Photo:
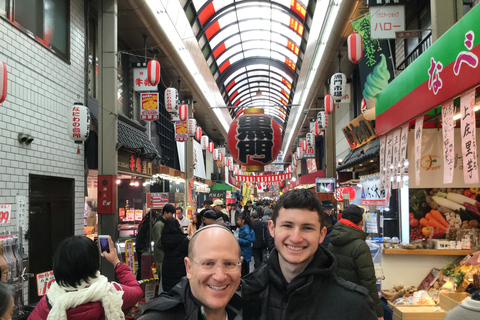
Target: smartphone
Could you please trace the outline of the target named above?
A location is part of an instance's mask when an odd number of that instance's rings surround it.
[[[109,236],[107,235],[98,235],[98,243],[100,251],[101,256],[104,257],[103,252],[107,252],[110,253],[109,238]]]

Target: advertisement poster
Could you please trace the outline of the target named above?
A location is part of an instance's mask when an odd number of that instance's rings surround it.
[[[377,215],[376,213],[368,212],[366,214],[366,233],[378,233]]]
[[[135,270],[134,251],[134,247],[133,242],[131,239],[125,241],[125,262],[132,272],[134,274],[135,274]]]
[[[133,68],[134,86],[134,90],[138,92],[141,91],[155,91],[157,90],[157,86],[151,85],[149,81],[148,80],[148,76],[147,67],[143,67],[139,68]]]
[[[179,142],[183,142],[187,141],[188,137],[187,130],[187,122],[185,121],[177,121],[179,122],[175,122],[175,141]]]
[[[158,100],[159,96],[157,92],[153,93],[141,93],[141,111],[140,118],[143,120],[147,121],[151,121],[159,119]]]
[[[146,205],[148,209],[163,209],[164,205],[168,203],[168,193],[147,193]]]
[[[380,190],[380,176],[378,173],[373,175],[363,176],[360,177],[360,183],[362,187],[361,192],[361,206],[387,206],[388,204],[387,199],[387,195],[388,189]]]

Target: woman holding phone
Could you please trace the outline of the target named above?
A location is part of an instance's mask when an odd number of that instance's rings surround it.
[[[52,284],[46,296],[42,298],[28,319],[67,319],[71,320],[100,319],[124,319],[123,310],[130,307],[142,298],[143,292],[128,266],[119,260],[112,239],[108,237],[109,251],[104,251],[103,255],[114,267],[119,283],[109,282],[107,278],[99,273],[100,252],[95,242],[84,236],[75,236],[66,239],[61,242],[55,253],[53,263],[53,270],[56,282]]]

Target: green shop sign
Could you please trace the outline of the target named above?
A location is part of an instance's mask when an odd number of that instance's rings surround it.
[[[375,96],[376,130],[377,137],[383,135],[389,131],[419,116],[470,89],[474,88],[480,84],[480,74],[477,68],[480,55],[480,6],[476,6],[451,28],[397,77],[382,91]]]

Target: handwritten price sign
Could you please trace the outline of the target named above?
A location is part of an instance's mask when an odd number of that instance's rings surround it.
[[[48,291],[48,290],[53,282],[55,281],[53,271],[47,271],[47,272],[36,274],[37,288],[37,292],[38,296],[45,296]]]
[[[10,224],[11,222],[12,204],[0,204],[0,224]]]

